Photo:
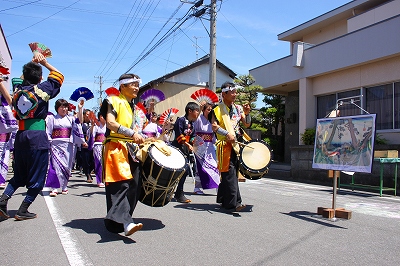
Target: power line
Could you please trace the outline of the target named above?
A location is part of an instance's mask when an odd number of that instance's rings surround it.
[[[77,1],[66,7],[65,7],[59,11],[39,21],[33,24],[32,25],[25,28],[7,36],[5,37],[9,37],[12,36],[29,28],[33,27],[33,26],[38,24],[61,12],[75,4],[81,1],[79,0]]]
[[[130,35],[125,43],[123,48],[122,48],[117,56],[113,62],[109,67],[105,73],[104,75],[105,75],[110,71],[112,67],[117,61],[121,56],[121,55],[125,49],[125,55],[124,53],[125,56],[126,54],[132,46],[133,44],[139,36],[139,35],[147,23],[149,16],[144,23],[142,19],[137,22],[135,27],[133,27],[128,25],[128,28],[134,28],[134,30]],[[136,36],[136,37],[129,47],[126,50],[125,48],[127,47],[134,34],[139,28],[141,29],[139,31],[139,32]],[[148,4],[144,12],[145,16],[152,4],[152,2]],[[152,14],[156,8],[161,0],[157,3],[157,4],[153,9]],[[142,24],[143,22],[143,26],[140,28],[140,25]],[[129,25],[132,25],[132,21],[131,24]]]
[[[39,2],[42,0],[37,0],[39,1],[35,1],[24,4],[14,7],[1,10],[0,11],[1,12],[14,9],[24,6],[33,4],[37,2]]]
[[[143,55],[138,57],[130,67],[125,73],[129,72],[132,68],[136,66],[139,62],[143,60],[153,51],[163,42],[169,37],[187,21],[191,16],[188,16],[192,8],[188,10],[188,11],[183,18],[182,18],[175,23],[157,42],[145,53],[144,52],[147,48],[144,49],[141,54],[143,54]],[[180,23],[179,25],[177,24]]]
[[[268,61],[253,45],[245,38],[233,24],[221,13],[221,14],[227,21],[240,35],[257,53],[266,61]]]

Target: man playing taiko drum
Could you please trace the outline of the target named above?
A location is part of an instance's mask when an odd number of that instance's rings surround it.
[[[226,81],[221,87],[222,102],[217,105],[212,111],[211,116],[211,122],[213,130],[216,134],[218,140],[216,144],[217,148],[216,152],[217,154],[218,168],[221,174],[221,182],[218,188],[217,199],[217,203],[221,203],[223,208],[230,210],[239,211],[243,210],[247,206],[242,203],[238,182],[238,160],[239,146],[237,142],[244,140],[240,133],[238,124],[241,120],[245,127],[249,127],[251,123],[250,110],[249,104],[243,105],[243,109],[241,106],[234,104],[237,94],[235,84]]]
[[[138,145],[144,142],[144,137],[142,133],[143,126],[146,119],[145,115],[142,110],[135,105],[133,101],[137,96],[141,81],[140,77],[134,74],[123,74],[119,79],[119,85],[120,94],[117,96],[110,96],[103,101],[100,112],[106,120],[107,129],[103,155],[104,161],[103,176],[105,185],[107,209],[107,215],[105,218],[105,225],[108,231],[116,233],[124,232],[126,237],[141,229],[143,225],[140,223],[134,223],[132,215],[138,201],[141,182],[140,167],[140,163],[136,156]]]

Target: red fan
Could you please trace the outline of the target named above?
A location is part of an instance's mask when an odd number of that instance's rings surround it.
[[[147,112],[147,111],[145,107],[142,102],[140,102],[136,104],[137,107],[141,109],[144,113],[145,115]]]
[[[164,124],[164,122],[173,116],[180,111],[176,108],[169,108],[160,115],[160,119],[159,120],[160,124]]]
[[[106,89],[105,92],[108,96],[112,96],[113,95],[118,96],[120,92],[119,91],[117,88],[113,87],[110,87]]]
[[[34,55],[37,53],[40,53],[47,58],[52,57],[52,55],[51,51],[48,47],[43,44],[36,42],[32,42],[34,43],[30,43],[29,45]]]
[[[88,115],[89,120],[92,121],[97,125],[98,125],[100,124],[96,116],[93,111],[90,111]]]
[[[206,89],[200,89],[196,91],[190,97],[200,103],[203,101],[205,101],[211,104],[215,104],[219,102],[219,99],[216,93],[215,94],[212,90]]]
[[[0,73],[4,75],[10,74],[9,72],[9,68],[7,68],[5,61],[2,56],[1,51],[0,53]]]
[[[69,103],[69,110],[71,110],[69,111],[76,110],[76,106],[71,103]]]
[[[5,67],[1,66],[0,67],[0,74],[1,74],[5,75],[10,74],[9,69]]]

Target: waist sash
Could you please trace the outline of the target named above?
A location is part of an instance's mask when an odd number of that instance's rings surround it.
[[[97,134],[96,134],[95,138],[95,142],[103,142],[106,138],[104,133],[99,133]]]
[[[142,133],[148,137],[156,137],[156,133],[154,132],[146,132],[142,131]]]
[[[205,142],[212,142],[213,138],[213,133],[197,133],[197,136],[201,137],[204,141]]]
[[[0,142],[8,142],[10,138],[11,134],[12,133],[0,133]]]
[[[27,119],[23,120],[19,120],[19,130],[42,130],[44,131],[46,127],[46,124],[44,119]]]
[[[58,129],[53,129],[52,136],[53,139],[60,138],[70,138],[71,134],[71,128],[56,128]]]

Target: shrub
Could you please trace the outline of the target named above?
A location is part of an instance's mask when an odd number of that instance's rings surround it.
[[[302,142],[306,145],[314,145],[315,140],[315,136],[316,132],[315,128],[306,128],[303,134],[301,134],[300,133]]]

